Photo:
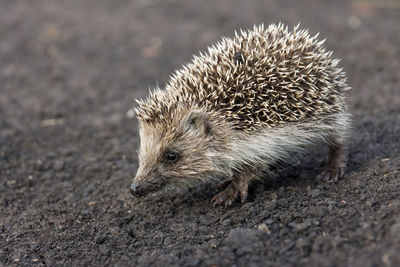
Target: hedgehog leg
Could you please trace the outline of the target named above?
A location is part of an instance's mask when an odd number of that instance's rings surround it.
[[[228,207],[226,206],[231,206],[237,198],[239,192],[235,184],[232,180],[228,180],[223,182],[222,181],[221,186],[222,186],[226,185],[224,190],[216,195],[212,198],[213,206],[213,207],[218,206],[223,206]]]
[[[329,182],[333,182],[337,183],[339,179],[343,177],[346,165],[346,151],[345,146],[342,141],[341,143],[339,138],[334,138],[329,144],[329,157],[328,166],[325,171],[324,171],[318,176],[318,180]]]
[[[213,206],[226,206],[224,207],[230,206],[234,203],[236,199],[240,197],[242,203],[246,202],[248,195],[248,186],[251,180],[259,178],[255,173],[259,172],[254,172],[251,174],[244,174],[238,179],[232,179],[226,180],[222,182],[218,185],[218,189],[226,188],[212,198]]]

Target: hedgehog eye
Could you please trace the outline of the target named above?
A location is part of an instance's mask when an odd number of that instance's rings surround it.
[[[179,157],[179,154],[176,152],[167,152],[165,156],[165,158],[168,162],[173,163],[177,161]]]

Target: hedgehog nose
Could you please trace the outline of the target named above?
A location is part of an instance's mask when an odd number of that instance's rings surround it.
[[[132,183],[130,187],[130,192],[132,195],[138,197],[136,196],[141,196],[143,195],[143,191],[141,187],[137,184],[136,183]]]

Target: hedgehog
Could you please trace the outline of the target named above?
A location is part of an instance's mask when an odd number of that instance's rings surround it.
[[[134,110],[139,123],[140,147],[138,151],[139,166],[129,190],[134,196],[143,196],[151,192],[192,187],[201,183],[217,182],[219,191],[212,199],[213,206],[230,206],[237,200],[246,201],[250,184],[268,175],[272,175],[276,166],[290,161],[297,155],[302,155],[312,147],[326,145],[329,149],[328,167],[316,178],[329,182],[336,182],[343,177],[346,163],[346,141],[350,126],[350,117],[344,96],[349,89],[346,76],[337,59],[332,58],[332,52],[325,49],[324,42],[297,25],[290,31],[283,23],[268,25],[254,26],[254,30],[235,32],[235,38],[225,38],[208,48],[208,52],[194,56],[191,62],[183,66],[170,77],[164,89],[155,88],[146,99],[138,100]]]

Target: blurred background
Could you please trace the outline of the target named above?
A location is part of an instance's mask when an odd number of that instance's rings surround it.
[[[102,124],[106,121],[118,123],[135,98],[145,96],[149,87],[163,86],[172,71],[191,58],[193,53],[206,50],[207,46],[225,36],[233,36],[235,30],[252,28],[254,24],[283,22],[291,27],[299,23],[314,34],[320,32],[322,38],[327,38],[327,46],[334,51],[334,56],[345,59],[343,64],[350,77],[350,84],[364,90],[374,87],[382,87],[382,81],[371,76],[371,71],[387,72],[398,67],[399,25],[399,14],[400,2],[395,0],[318,1],[307,0],[299,2],[293,1],[183,1],[140,0],[134,1],[121,0],[109,1],[96,0],[90,1],[0,1],[0,33],[1,87],[0,98],[2,117],[15,128],[20,129],[44,119],[55,118],[72,119],[79,115],[79,124]],[[367,94],[360,94],[360,101],[370,101],[370,105],[389,104]]]

